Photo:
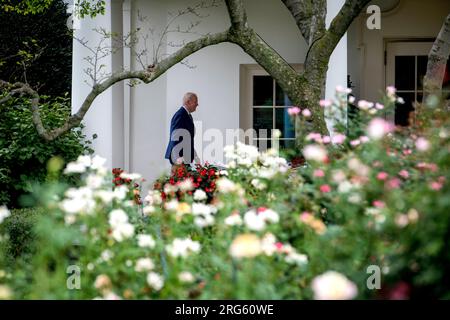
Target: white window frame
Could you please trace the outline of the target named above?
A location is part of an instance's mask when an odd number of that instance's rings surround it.
[[[276,88],[275,81],[273,81],[273,89],[272,96],[274,97],[272,106],[253,106],[253,76],[270,76],[263,68],[256,64],[240,64],[240,105],[239,124],[240,128],[244,130],[253,129],[253,108],[267,108],[273,110],[272,121],[272,130],[276,128],[276,109],[283,109],[287,106],[276,106]],[[290,64],[297,72],[301,72],[303,69],[303,64]],[[255,137],[253,142],[256,146],[257,141],[266,140],[273,140],[272,137],[262,138],[257,138]],[[279,141],[287,140],[290,141],[295,141],[296,138],[287,138],[281,137]],[[297,131],[294,127],[295,132]]]

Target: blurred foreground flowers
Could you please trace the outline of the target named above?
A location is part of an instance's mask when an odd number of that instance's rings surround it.
[[[53,181],[36,189],[40,213],[32,231],[35,236],[31,253],[25,256],[11,256],[11,247],[15,240],[11,225],[13,217],[7,207],[0,207],[0,243],[3,253],[0,259],[0,298],[125,299],[191,298],[212,299],[321,299],[450,297],[450,284],[445,272],[450,262],[450,192],[449,183],[450,121],[448,113],[438,108],[425,109],[410,128],[397,128],[384,119],[384,113],[398,101],[392,88],[388,88],[386,99],[377,104],[359,100],[359,125],[350,135],[337,120],[333,137],[312,133],[306,136],[301,149],[306,165],[292,169],[276,149],[260,153],[255,147],[239,143],[225,148],[228,169],[224,171],[207,164],[193,169],[181,166],[169,176],[161,179],[141,198],[135,187],[142,183],[140,175],[116,171],[112,174],[104,166],[105,160],[97,157],[82,156],[66,166],[63,173],[79,176],[79,184],[70,186]],[[320,101],[327,113],[339,116],[347,106],[348,89],[337,91],[336,101]],[[80,267],[80,288],[75,290],[68,288],[69,266]],[[290,113],[293,120],[308,121],[312,113],[296,106]],[[380,288],[368,287],[370,265],[378,267]]]

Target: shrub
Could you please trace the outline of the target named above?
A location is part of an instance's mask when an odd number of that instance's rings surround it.
[[[155,182],[153,189],[160,191],[163,201],[169,201],[173,199],[182,200],[186,194],[190,196],[197,192],[197,197],[202,197],[207,196],[204,200],[208,203],[212,200],[216,187],[215,182],[220,173],[219,167],[206,163],[206,165],[196,164],[194,169],[189,165],[181,164],[174,169],[169,177],[162,178]]]
[[[141,195],[140,197],[141,189],[141,185],[135,181],[141,178],[140,175],[126,173],[123,169],[119,168],[113,168],[112,171],[113,178],[112,182],[114,187],[126,186],[134,199],[135,205],[142,205]],[[141,179],[140,184],[146,180]]]
[[[14,278],[12,279],[17,296],[23,296],[28,290],[29,283],[32,279],[33,269],[33,261],[36,251],[36,235],[34,227],[40,216],[43,213],[41,209],[31,208],[21,209],[11,210],[11,214],[0,230],[0,236],[4,238],[0,243],[0,265],[3,258],[3,268],[1,272],[9,274],[14,270]]]
[[[72,46],[73,38],[71,32],[67,27],[67,23],[69,15],[66,11],[67,6],[63,0],[52,1],[50,6],[42,12],[34,14],[24,14],[8,11],[0,10],[0,79],[13,83],[18,81],[25,82],[23,64],[26,64],[26,81],[34,88],[39,88],[40,95],[63,96],[71,93],[72,55]]]
[[[0,203],[4,203],[14,207],[20,205],[18,200],[20,195],[29,192],[33,181],[44,181],[46,177],[46,163],[53,156],[58,156],[68,162],[76,159],[79,154],[92,152],[89,146],[90,141],[86,141],[80,126],[51,142],[47,142],[38,135],[33,123],[30,102],[26,99],[12,99],[0,106],[2,113],[0,121],[0,180],[3,186],[0,192]],[[65,98],[43,99],[41,109],[41,116],[44,125],[49,128],[61,126],[70,114],[69,100]]]
[[[11,261],[15,261],[19,259],[23,259],[27,260],[34,252],[35,248],[35,236],[33,227],[39,216],[43,212],[39,209],[33,208],[28,208],[24,209],[11,210],[11,216],[5,224],[5,229],[9,237],[6,249],[6,254]]]

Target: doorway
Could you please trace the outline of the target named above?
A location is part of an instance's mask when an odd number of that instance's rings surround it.
[[[391,121],[400,126],[407,126],[414,122],[415,114],[415,104],[422,101],[423,91],[423,80],[427,67],[428,55],[434,42],[430,41],[420,42],[407,41],[387,42],[386,47],[386,86],[394,86],[397,90],[397,95],[403,98],[404,104],[397,103],[393,112],[387,114],[387,118]]]

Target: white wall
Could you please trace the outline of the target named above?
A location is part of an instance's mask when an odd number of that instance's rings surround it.
[[[119,156],[118,152],[125,153],[129,148],[129,171],[140,172],[150,183],[165,170],[169,169],[168,161],[163,158],[168,139],[170,121],[174,112],[180,107],[183,94],[188,91],[197,92],[199,99],[199,107],[194,116],[197,125],[196,148],[202,156],[201,151],[210,141],[202,141],[202,132],[214,128],[220,130],[225,137],[225,129],[239,129],[240,79],[240,65],[256,63],[236,45],[224,43],[205,48],[189,57],[188,62],[193,68],[180,64],[173,67],[164,75],[152,83],[131,88],[128,96],[127,87],[122,84],[104,93],[96,101],[86,118],[87,134],[97,133],[99,137],[94,145],[97,153],[108,158],[110,166],[122,166],[128,163],[128,155]],[[307,50],[305,42],[295,24],[293,18],[280,0],[245,0],[249,23],[264,40],[282,55],[287,62],[296,64],[303,63]],[[138,13],[149,18],[156,38],[169,19],[168,11],[175,12],[199,1],[133,0],[131,4],[131,30],[141,27],[141,32],[149,36],[147,47],[150,51],[149,59],[144,63],[151,63],[152,40],[147,25],[138,20]],[[224,31],[229,27],[229,20],[225,6],[221,6],[204,11],[208,16],[203,18],[196,31],[203,34]],[[86,53],[78,46],[75,51],[73,96],[75,107],[87,93],[89,88],[81,84],[83,77],[80,71],[82,64],[81,58]],[[338,69],[331,65],[328,74],[332,91],[336,84],[345,84],[346,66],[342,64],[342,55],[345,55],[345,45],[340,44],[331,61],[337,61]],[[118,25],[117,21],[111,24],[110,2],[107,1],[107,15],[98,17],[95,22],[85,19],[79,34],[95,38],[89,27],[101,25],[107,29]],[[132,58],[128,58],[126,53],[109,61],[110,65],[124,63],[134,69],[143,68]],[[191,40],[199,36],[189,34],[169,33],[165,42],[179,43],[183,40]],[[183,27],[197,19],[191,16],[183,16],[173,25],[173,29],[179,25]],[[207,155],[201,160],[212,162],[223,161],[220,153],[213,156]],[[169,54],[177,49],[163,45],[161,54]],[[329,10],[331,14],[339,7],[334,0],[329,6],[336,9]],[[138,51],[144,47],[142,42],[134,48]],[[126,107],[129,101],[130,106],[129,111],[129,124]],[[122,151],[113,145],[122,143]],[[113,20],[122,19],[112,13]],[[119,123],[118,116],[123,118],[125,122]],[[119,132],[114,132],[116,126],[121,128]]]
[[[365,20],[360,14],[353,22],[350,26],[347,33],[347,65],[348,73],[353,86],[352,91],[353,95],[358,98],[360,97],[360,86],[362,66],[362,61],[361,56],[363,56],[362,48],[360,46],[361,43],[362,27],[361,23],[365,23]]]
[[[149,84],[141,84],[131,89],[130,126],[130,166],[129,170],[132,172],[138,172],[151,182],[162,172],[165,167],[164,154],[166,141],[165,134],[167,130],[166,107],[166,74]],[[131,29],[134,30],[140,26],[142,35],[148,35],[147,47],[151,50],[144,64],[150,64],[153,59],[152,53],[152,41],[149,27],[156,27],[155,34],[159,32],[161,27],[166,25],[167,13],[166,1],[154,0],[137,0],[132,2],[132,14]],[[133,57],[131,63],[133,69],[141,71],[142,67]],[[140,52],[145,46],[144,41],[140,41],[136,50]],[[138,20],[138,10],[141,16],[147,17],[148,21],[144,22]],[[165,46],[163,46],[162,54],[165,54]]]
[[[112,90],[110,89],[98,96],[85,116],[83,123],[87,126],[84,131],[88,139],[92,139],[93,134],[97,134],[98,138],[94,140],[93,145],[95,152],[108,160],[107,164],[109,167],[113,166],[112,125]],[[86,97],[91,90],[91,85],[86,84],[85,81],[90,81],[88,77],[83,70],[89,67],[84,58],[93,55],[90,51],[81,45],[78,41],[74,40],[73,54],[72,89],[72,113],[77,112]],[[106,2],[106,14],[97,16],[95,19],[86,18],[81,20],[79,24],[80,29],[75,30],[75,37],[81,39],[88,41],[87,45],[91,47],[97,46],[102,37],[92,31],[93,28],[101,26],[110,31],[112,27],[111,20],[111,2]],[[106,64],[105,72],[112,72],[111,56],[101,61]]]
[[[347,83],[347,33],[341,39],[332,54],[329,62],[326,81],[325,96],[326,99],[333,99],[335,95],[335,89],[338,85],[346,87]],[[327,0],[327,6],[326,27],[328,29],[331,22],[340,10],[345,2],[345,0]],[[333,119],[326,118],[327,126],[331,135],[333,132],[333,126],[334,122]],[[341,119],[345,121],[345,119]]]
[[[360,40],[355,43],[349,43],[350,46],[349,51],[354,52],[352,56],[360,56],[354,60],[349,60],[351,63],[360,64],[362,67],[351,67],[352,72],[351,75],[355,82],[358,86],[355,91],[359,93],[358,98],[362,98],[373,101],[378,101],[380,97],[380,90],[384,91],[385,84],[384,73],[384,40],[389,39],[435,38],[441,27],[444,19],[450,11],[450,1],[446,0],[401,0],[399,6],[391,12],[381,15],[381,30],[370,30],[365,27],[365,19],[369,16],[363,13],[359,19],[354,21],[352,28],[355,39]]]
[[[188,91],[196,92],[199,97],[199,107],[193,116],[197,123],[197,131],[195,142],[197,151],[208,145],[210,141],[202,141],[200,134],[200,128],[204,131],[213,128],[219,129],[225,137],[225,129],[239,129],[239,64],[256,63],[251,57],[244,53],[242,49],[233,44],[224,43],[203,49],[188,58],[189,64],[196,67],[192,69],[180,64],[175,66],[167,73],[167,123],[169,123],[174,112],[180,107],[183,94]],[[276,0],[259,1],[255,0],[246,0],[245,4],[247,11],[249,25],[255,29],[261,37],[280,53],[282,57],[291,63],[302,63],[306,54],[306,47],[303,39],[288,11],[280,1]],[[209,11],[210,15],[201,22],[199,29],[212,33],[222,31],[229,27],[229,20],[224,4],[218,8]],[[183,8],[196,2],[178,0],[171,2],[170,10],[175,10]],[[212,162],[223,162],[220,152],[213,157],[209,155],[205,155],[202,160]],[[170,34],[169,41],[175,41],[186,39],[185,35]],[[167,127],[165,136],[167,141],[169,132]],[[188,18],[182,21],[186,25]],[[174,48],[167,48],[171,52]]]

